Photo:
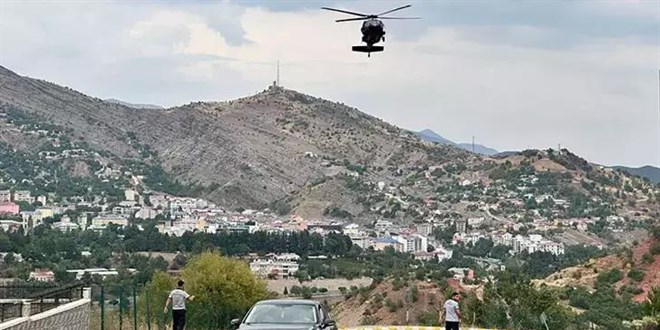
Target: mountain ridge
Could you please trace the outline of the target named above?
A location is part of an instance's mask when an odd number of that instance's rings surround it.
[[[485,146],[480,144],[464,143],[457,143],[445,138],[433,131],[429,129],[424,129],[421,131],[414,133],[424,140],[442,144],[454,145],[464,150],[472,152],[486,156],[491,156],[495,155],[499,153],[499,151]]]
[[[137,109],[165,109],[165,107],[159,105],[147,104],[139,104],[131,103],[112,98],[108,98],[110,99],[104,99],[103,101],[111,103],[114,103]]]
[[[579,209],[557,208],[553,212],[562,216],[609,214],[619,210],[645,217],[655,208],[642,206],[656,201],[654,193],[643,183],[606,169],[595,167],[567,150],[552,151],[527,150],[507,157],[493,158],[471,153],[456,146],[425,141],[413,132],[399,128],[349,106],[274,86],[252,96],[221,102],[194,102],[167,109],[136,109],[85,95],[70,88],[31,78],[23,77],[0,67],[0,110],[5,108],[4,117],[18,116],[33,123],[34,131],[19,135],[16,125],[0,132],[0,140],[30,152],[49,152],[56,149],[46,137],[40,139],[45,127],[54,127],[72,141],[136,171],[158,185],[150,188],[158,191],[181,183],[197,194],[227,208],[268,208],[282,214],[293,214],[309,219],[328,217],[368,222],[384,218],[406,222],[437,218],[484,217],[497,222],[503,219],[488,212],[488,208],[506,208],[512,218],[530,217],[523,200],[507,201],[525,195],[518,187],[528,184],[530,175],[542,179],[542,186],[527,188],[568,200],[580,197]]]
[[[107,151],[120,158],[135,158],[140,155],[126,140],[131,133],[139,143],[150,146],[158,154],[165,170],[184,182],[198,182],[219,187],[206,197],[230,207],[247,207],[262,208],[303,188],[307,183],[325,176],[329,169],[320,165],[321,159],[306,157],[307,152],[337,163],[368,163],[375,167],[387,167],[389,163],[413,165],[434,157],[446,161],[468,157],[467,153],[452,147],[427,145],[401,129],[349,107],[280,88],[271,88],[253,96],[225,102],[195,102],[167,109],[134,109],[104,101],[45,81],[20,76],[3,67],[0,72],[3,82],[0,88],[0,100],[21,108],[28,114],[70,129],[73,139],[85,141],[93,148]]]

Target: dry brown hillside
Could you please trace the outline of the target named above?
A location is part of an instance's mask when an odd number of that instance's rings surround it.
[[[350,327],[362,325],[418,325],[423,324],[423,318],[439,318],[439,310],[441,303],[444,299],[442,290],[435,284],[418,281],[412,282],[405,286],[397,287],[390,281],[384,281],[376,286],[371,290],[358,293],[333,307],[333,316],[342,327]],[[449,284],[454,290],[460,291],[464,290],[457,281],[451,280]]]
[[[660,255],[657,254],[659,250],[658,240],[651,238],[631,249],[623,251],[615,255],[611,255],[597,259],[593,259],[582,265],[574,267],[569,267],[549,276],[545,279],[536,281],[537,285],[543,283],[554,286],[563,287],[594,287],[599,274],[607,273],[612,270],[621,270],[623,278],[613,284],[616,288],[620,288],[625,285],[641,289],[641,293],[635,295],[635,301],[641,302],[645,300],[649,291],[653,288],[660,285]],[[635,269],[636,275],[630,272]],[[653,255],[654,249],[657,255]]]

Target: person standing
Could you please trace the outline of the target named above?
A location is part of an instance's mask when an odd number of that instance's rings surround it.
[[[172,305],[173,327],[174,330],[185,330],[186,316],[186,306],[185,304],[186,300],[193,301],[195,297],[193,295],[189,295],[184,289],[184,280],[179,280],[177,284],[177,288],[171,291],[167,299],[164,309],[164,313],[168,313],[168,308],[170,304]]]
[[[444,318],[445,324],[445,330],[459,330],[461,315],[459,307],[460,294],[456,292],[452,294],[451,299],[448,299],[444,304],[442,313],[441,318],[441,322]]]

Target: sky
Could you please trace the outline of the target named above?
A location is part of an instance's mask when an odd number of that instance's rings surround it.
[[[501,151],[562,146],[593,162],[606,165],[660,165],[660,111],[659,98],[660,40],[660,0],[518,1],[481,0],[417,1],[203,1],[30,1],[0,0],[0,64],[22,75],[45,79],[99,98],[115,98],[130,102],[173,106],[196,101],[216,101],[248,96],[262,90],[276,78],[276,64],[279,59],[283,87],[351,105],[403,128],[415,130],[430,129],[456,142],[475,141]],[[360,22],[334,23],[347,15],[320,10],[321,5],[367,13],[378,13],[410,3],[413,7],[397,12],[398,16],[421,16],[421,20],[386,20],[385,52],[367,55],[350,51],[351,46],[360,44]]]

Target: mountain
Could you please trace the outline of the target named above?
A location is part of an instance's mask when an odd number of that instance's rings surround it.
[[[647,179],[656,184],[660,184],[660,168],[655,167],[647,165],[642,167],[636,168],[627,167],[621,166],[614,166],[613,168],[622,170],[632,175],[641,177]]]
[[[470,143],[461,143],[457,145],[464,150],[472,151],[478,154],[489,156],[491,156],[499,153],[500,152],[496,150],[479,144],[474,144],[474,151],[473,149],[473,145]]]
[[[458,148],[423,143],[410,133],[350,107],[280,88],[271,88],[253,96],[226,102],[196,102],[169,109],[134,109],[99,99],[41,80],[20,76],[5,68],[0,68],[0,101],[10,105],[36,121],[61,126],[73,141],[84,141],[91,149],[106,152],[119,159],[141,159],[140,146],[146,146],[157,155],[157,162],[170,175],[184,183],[201,187],[209,191],[204,196],[224,206],[262,208],[308,188],[309,183],[327,180],[302,196],[300,202],[286,201],[292,207],[314,210],[310,216],[320,216],[328,206],[340,205],[355,215],[364,209],[351,198],[356,194],[346,187],[351,174],[366,167],[372,181],[396,181],[387,179],[396,175],[397,169],[419,166],[431,162],[440,164],[465,161],[474,157]]]
[[[434,143],[444,144],[455,145],[456,143],[443,137],[439,135],[433,131],[428,129],[425,129],[421,131],[416,133],[419,136],[424,140],[427,141],[436,142]]]
[[[565,149],[560,152],[529,150],[503,158],[492,158],[468,152],[454,145],[423,141],[414,133],[394,126],[351,107],[278,87],[272,87],[252,96],[225,102],[194,102],[169,109],[137,109],[95,98],[49,82],[21,76],[0,66],[0,189],[65,189],[69,195],[87,195],[89,180],[119,196],[124,186],[140,184],[147,190],[203,197],[227,208],[269,208],[281,214],[295,214],[307,219],[326,217],[349,219],[364,223],[384,218],[404,222],[426,219],[484,218],[493,223],[514,219],[592,217],[620,214],[641,221],[655,216],[660,193],[642,181],[606,168],[596,167]],[[552,196],[556,200],[579,201],[569,207],[553,203],[526,204],[530,192]],[[109,175],[115,177],[110,183],[105,179]]]
[[[452,141],[441,136],[433,131],[428,129],[423,130],[415,133],[423,140],[437,143],[442,144],[454,145],[464,150],[473,152],[473,147],[472,143],[456,143]],[[498,153],[498,151],[494,149],[478,144],[474,144],[474,152],[481,155],[490,156],[494,155]]]
[[[105,102],[114,103],[137,109],[164,109],[164,107],[158,105],[146,104],[136,104],[125,102],[120,100],[114,99],[110,98],[112,99],[106,99],[104,100]]]

